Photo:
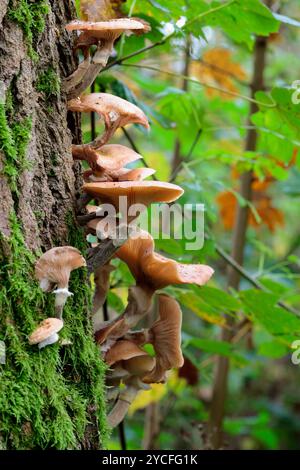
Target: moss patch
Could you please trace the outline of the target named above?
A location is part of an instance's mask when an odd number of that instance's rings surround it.
[[[0,147],[4,153],[5,157],[3,172],[8,178],[11,189],[13,192],[18,193],[18,185],[17,185],[19,174],[29,167],[26,157],[26,149],[30,140],[32,124],[32,120],[31,117],[27,117],[20,121],[15,121],[9,122],[9,116],[11,104],[10,100],[7,101],[8,105],[0,104]]]
[[[47,99],[50,99],[58,96],[60,92],[60,78],[57,74],[52,67],[48,67],[48,69],[40,74],[37,81],[36,88],[38,91],[43,93]]]
[[[28,345],[28,336],[40,321],[54,313],[54,297],[50,294],[43,294],[33,276],[35,257],[25,246],[20,225],[13,213],[11,219],[12,236],[4,242],[9,245],[11,254],[8,260],[3,254],[0,266],[0,339],[6,342],[6,365],[0,365],[0,435],[4,446],[9,449],[53,448],[60,449],[78,449],[83,439],[93,411],[96,410],[96,417],[102,446],[105,446],[107,435],[105,402],[104,397],[104,380],[105,368],[93,339],[91,326],[86,309],[90,299],[90,290],[87,284],[85,269],[79,269],[71,274],[70,290],[75,294],[67,303],[64,313],[65,325],[61,336],[72,341],[72,345],[62,346],[57,343],[40,351],[35,347]],[[72,224],[69,243],[84,250],[84,241],[82,235]]]
[[[38,60],[38,56],[33,47],[33,45],[37,40],[39,35],[44,31],[45,25],[45,17],[48,13],[50,8],[47,0],[35,0],[34,2],[31,0],[11,0],[8,9],[8,17],[19,25],[23,31],[26,39],[28,50],[28,54],[34,61]]]

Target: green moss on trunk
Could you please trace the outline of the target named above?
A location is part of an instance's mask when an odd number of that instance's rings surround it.
[[[34,42],[35,42],[40,34],[44,31],[45,25],[45,15],[47,15],[49,11],[49,5],[47,0],[35,0],[34,2],[31,0],[11,0],[9,4],[8,16],[22,28],[26,39],[28,50],[28,54],[34,61],[38,60],[38,56],[33,47]]]
[[[4,242],[9,246],[11,254],[8,260],[3,254],[0,267],[1,292],[0,297],[0,340],[4,340],[6,347],[6,364],[0,366],[0,434],[5,447],[12,449],[45,448],[70,449],[80,448],[91,416],[91,412],[95,412],[99,433],[99,445],[105,446],[107,435],[104,390],[104,382],[105,368],[93,339],[92,329],[87,312],[90,299],[90,293],[84,268],[73,272],[71,277],[70,288],[74,295],[67,303],[64,313],[65,326],[60,337],[70,340],[72,344],[64,347],[57,343],[40,351],[36,347],[28,345],[28,336],[41,320],[54,314],[54,297],[50,294],[43,294],[33,276],[35,257],[25,246],[21,227],[13,213],[11,218],[12,236]],[[75,230],[72,222],[69,243],[83,251],[85,242],[79,230]]]

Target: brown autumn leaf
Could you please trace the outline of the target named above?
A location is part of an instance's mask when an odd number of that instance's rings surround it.
[[[242,81],[246,79],[246,74],[242,67],[238,63],[233,61],[231,51],[224,48],[214,48],[204,53],[201,61],[193,61],[191,68],[191,73],[202,82],[208,85],[218,86],[234,93],[239,92],[234,82],[236,80]],[[226,99],[231,99],[231,97],[224,93],[207,88],[206,92],[208,96],[221,96]]]
[[[81,19],[87,21],[100,21],[118,18],[123,16],[121,9],[122,4],[127,0],[81,0],[80,5],[80,9]]]

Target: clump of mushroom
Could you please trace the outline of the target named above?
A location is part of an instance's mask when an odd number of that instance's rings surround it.
[[[196,284],[200,286],[206,284],[213,274],[213,269],[206,265],[200,265],[182,264],[155,253],[154,248],[154,241],[152,237],[148,232],[140,231],[139,236],[135,235],[134,238],[131,238],[117,251],[116,256],[127,264],[136,281],[136,286],[129,288],[128,303],[125,311],[122,315],[111,321],[103,324],[102,326],[95,334],[96,339],[99,344],[103,344],[105,349],[107,340],[111,344],[123,336],[141,320],[150,310],[154,293],[159,290],[169,285],[186,284]]]
[[[66,26],[68,31],[80,31],[76,46],[84,51],[84,60],[73,74],[64,81],[64,88],[67,94],[69,110],[75,112],[94,112],[104,119],[105,129],[103,134],[90,143],[72,146],[73,159],[87,161],[91,168],[83,173],[84,184],[82,188],[84,195],[79,206],[86,206],[86,212],[78,216],[78,222],[86,227],[87,232],[95,233],[101,239],[117,236],[111,227],[114,221],[122,228],[126,219],[128,225],[150,204],[159,202],[170,203],[178,199],[183,193],[183,189],[174,184],[157,181],[143,181],[155,172],[147,168],[127,168],[128,165],[141,159],[141,155],[124,146],[107,144],[117,129],[133,123],[149,128],[149,123],[143,111],[133,104],[111,94],[101,93],[81,94],[94,81],[99,71],[105,67],[116,40],[122,33],[145,32],[150,29],[141,19],[121,19],[97,22],[75,21]],[[128,230],[128,241],[120,243],[115,256],[127,264],[137,283],[128,290],[128,303],[123,313],[108,321],[97,320],[94,324],[95,340],[110,369],[107,374],[107,383],[110,388],[108,396],[116,401],[108,417],[110,425],[114,428],[124,417],[132,401],[140,389],[147,389],[151,383],[165,382],[168,370],[183,366],[183,358],[181,350],[181,329],[182,313],[177,301],[165,294],[158,293],[158,316],[154,321],[149,314],[153,305],[153,299],[157,292],[170,285],[191,284],[202,286],[208,282],[214,271],[208,266],[200,264],[186,265],[165,257],[155,252],[153,237],[146,231],[137,231],[133,234]],[[63,309],[68,297],[73,294],[68,290],[71,270],[87,265],[77,248],[66,246],[51,249],[41,256],[36,265],[35,273],[42,290],[55,293],[55,307],[57,318],[47,318],[29,338],[30,344],[38,344],[42,348],[58,340],[58,332],[63,326],[62,317]],[[104,304],[110,285],[110,274],[113,269],[109,261],[113,251],[104,260],[100,260],[98,264],[92,263],[95,285],[93,312],[94,316]],[[111,204],[115,211],[108,219],[104,217],[105,204]],[[145,316],[148,320],[148,327],[138,331],[134,329]],[[146,347],[148,343],[153,346],[154,356],[148,353]],[[127,201],[126,214],[121,203],[122,197]],[[99,249],[97,241],[93,240],[92,249]],[[96,46],[96,51],[91,56],[91,46]],[[121,381],[126,387],[120,388]],[[88,205],[93,200],[95,205]]]
[[[128,34],[136,32],[141,33],[147,33],[150,29],[148,24],[138,19],[130,18],[120,18],[112,20],[96,22],[88,21],[73,21],[66,26],[67,31],[76,31],[81,32],[77,41],[77,47],[83,49],[84,53],[84,60],[73,74],[66,78],[64,82],[64,89],[67,93],[68,99],[75,98],[81,95],[94,81],[99,73],[106,65],[109,58],[113,51],[113,47],[116,40],[124,33]],[[91,58],[90,47],[94,45],[98,46],[96,51]]]
[[[125,391],[121,392],[114,407],[109,416],[109,422],[111,426],[115,426],[122,421],[132,401],[140,388],[145,388],[144,384],[158,383],[166,381],[166,372],[173,368],[180,368],[183,364],[183,358],[181,350],[181,329],[182,313],[178,302],[166,295],[158,295],[159,307],[159,317],[148,330],[143,330],[137,333],[128,334],[127,339],[122,339],[116,342],[106,354],[105,359],[108,365],[112,366],[111,379],[111,383],[114,376],[114,367],[119,377],[121,368],[124,371],[122,380],[126,387]],[[154,358],[141,348],[147,343],[153,344],[155,354]],[[123,399],[125,394],[126,400]]]

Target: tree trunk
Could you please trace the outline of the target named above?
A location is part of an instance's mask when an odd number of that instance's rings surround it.
[[[80,142],[80,130],[77,116],[67,114],[66,99],[60,91],[60,80],[71,73],[76,66],[70,36],[63,26],[76,15],[73,2],[68,0],[0,0],[0,243],[0,339],[6,346],[6,362],[0,366],[0,449],[57,448],[62,449],[98,448],[104,445],[107,436],[105,406],[103,387],[105,369],[94,342],[89,316],[90,290],[85,269],[79,269],[71,274],[70,290],[75,294],[68,301],[64,311],[65,326],[61,334],[66,344],[57,343],[40,351],[28,344],[28,336],[40,321],[54,315],[54,294],[42,294],[34,277],[34,264],[37,257],[49,248],[68,244],[79,248],[84,256],[86,248],[84,236],[75,221],[75,205],[81,183],[78,163],[74,164],[70,150],[72,142]]]

